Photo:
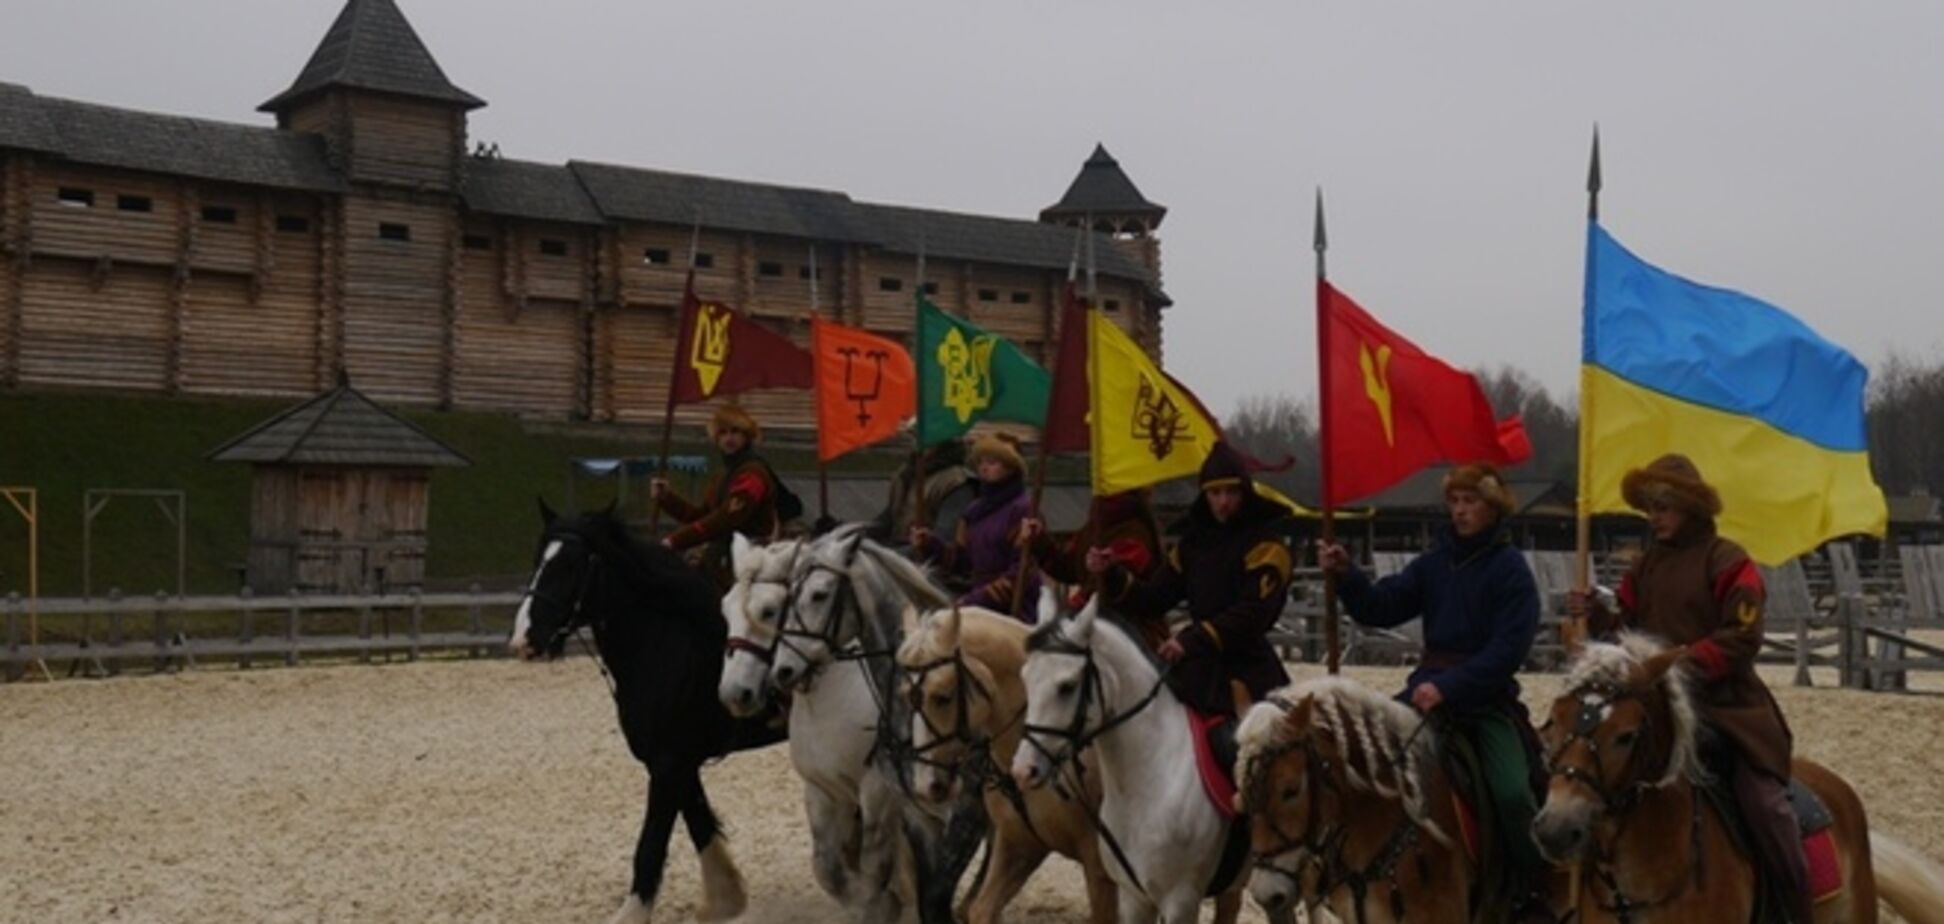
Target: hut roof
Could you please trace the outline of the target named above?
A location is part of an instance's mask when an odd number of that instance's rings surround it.
[[[471,465],[469,459],[413,424],[375,404],[343,380],[339,386],[267,420],[209,453],[212,461],[294,465],[334,465],[384,467],[457,467]]]
[[[1146,199],[1101,143],[1096,148],[1059,202],[1043,210],[1041,220],[1053,221],[1065,218],[1083,218],[1088,215],[1150,215],[1157,227],[1167,211],[1165,207]]]
[[[604,217],[571,169],[567,167],[492,157],[476,157],[467,162],[461,194],[467,208],[482,213],[586,225],[601,225]]]
[[[329,164],[322,137],[267,128],[124,109],[36,95],[25,87],[0,84],[0,147],[24,148],[85,164],[277,188],[333,192],[342,191],[344,183]]]
[[[1914,493],[1887,496],[1888,520],[1892,523],[1902,525],[1921,525],[1936,524],[1944,520],[1944,504],[1940,504],[1940,499],[1928,494]]]
[[[452,84],[392,0],[349,0],[291,87],[259,106],[261,112],[279,112],[311,96],[334,87],[348,87],[452,104],[468,110],[486,105],[484,101]]]

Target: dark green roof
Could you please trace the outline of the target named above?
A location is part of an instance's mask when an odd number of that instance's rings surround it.
[[[486,105],[484,101],[452,84],[392,0],[349,0],[291,87],[259,106],[260,111],[279,112],[311,96],[334,87],[347,87],[451,104],[470,110]]]
[[[269,187],[331,192],[343,190],[342,178],[331,168],[321,137],[193,118],[136,111],[26,94],[0,96],[0,125],[34,119],[20,110],[31,109],[51,130],[54,142],[39,149],[78,163]]]
[[[874,240],[868,228],[859,226],[856,208],[848,196],[840,192],[749,182],[657,170],[575,161],[568,164],[603,214],[612,219],[662,223],[686,226],[699,221],[704,227],[778,235],[835,242],[869,243]]]

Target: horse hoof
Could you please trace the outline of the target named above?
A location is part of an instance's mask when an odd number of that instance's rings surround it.
[[[742,914],[747,904],[744,882],[723,840],[718,836],[699,855],[703,883],[702,898],[694,915],[699,922],[716,922],[730,920]]]
[[[652,913],[652,907],[642,902],[638,895],[630,893],[619,910],[610,918],[608,924],[650,924]]]

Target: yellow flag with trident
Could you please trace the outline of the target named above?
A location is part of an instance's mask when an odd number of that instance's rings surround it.
[[[1089,364],[1092,489],[1096,496],[1105,496],[1179,477],[1194,475],[1220,438],[1220,429],[1194,396],[1160,369],[1139,345],[1103,314],[1094,312],[1089,315]]]

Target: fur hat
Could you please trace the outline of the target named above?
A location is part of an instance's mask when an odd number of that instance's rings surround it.
[[[744,408],[734,404],[726,404],[717,408],[708,426],[708,434],[712,441],[725,431],[732,430],[742,432],[752,444],[760,440],[761,432],[759,424]]]
[[[1622,481],[1622,494],[1628,505],[1647,513],[1654,502],[1663,502],[1692,514],[1712,519],[1722,512],[1722,503],[1716,490],[1705,482],[1694,463],[1684,455],[1667,453],[1645,467],[1629,471]]]
[[[1217,442],[1201,466],[1198,481],[1199,487],[1204,490],[1212,487],[1231,486],[1240,487],[1245,495],[1253,492],[1253,480],[1249,461],[1226,442]]]
[[[1494,466],[1484,463],[1455,466],[1444,478],[1442,490],[1447,497],[1453,490],[1466,490],[1475,492],[1498,511],[1500,518],[1510,517],[1517,509],[1517,499],[1506,485],[1500,473]]]
[[[1011,434],[995,431],[979,437],[973,444],[967,460],[974,467],[987,458],[995,459],[1005,464],[1016,474],[1022,474],[1025,470],[1025,462],[1021,452],[1019,439]]]

